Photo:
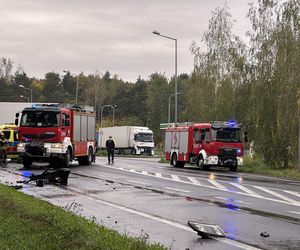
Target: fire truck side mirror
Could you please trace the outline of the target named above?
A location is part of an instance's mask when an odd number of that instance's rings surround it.
[[[20,114],[18,113],[16,113],[15,116],[16,117],[15,120],[15,124],[17,127],[19,123],[19,119],[18,118]]]
[[[248,132],[246,130],[244,133],[244,142],[247,143],[248,141]]]

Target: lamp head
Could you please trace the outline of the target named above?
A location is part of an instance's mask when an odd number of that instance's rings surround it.
[[[156,35],[160,35],[161,34],[157,31],[153,31],[152,33]]]

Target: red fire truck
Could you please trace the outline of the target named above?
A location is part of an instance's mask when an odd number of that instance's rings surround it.
[[[170,160],[171,165],[175,167],[183,167],[186,163],[197,164],[198,167],[204,170],[208,170],[212,166],[224,166],[229,167],[230,171],[236,172],[238,166],[243,165],[243,158],[244,148],[242,142],[242,137],[241,126],[234,121],[223,122],[222,120],[209,123],[188,123],[174,127],[167,128],[165,131],[165,152],[166,160]],[[247,139],[245,136],[245,142]]]
[[[22,111],[22,115],[19,122],[19,114],[16,114],[16,119],[15,123],[19,125],[19,138],[20,142],[17,149],[21,156],[23,162],[24,168],[29,168],[33,161],[41,161],[48,162],[54,167],[61,166],[68,167],[71,161],[77,158],[79,165],[89,165],[92,163],[96,149],[95,138],[95,113],[91,110],[89,111],[81,108],[77,105],[72,106],[64,104],[48,104],[36,105],[34,104],[30,107],[26,108]]]

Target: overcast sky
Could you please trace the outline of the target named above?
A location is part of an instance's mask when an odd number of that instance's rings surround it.
[[[190,73],[193,68],[193,58],[189,51],[189,47],[192,41],[200,42],[203,33],[207,30],[212,11],[217,7],[223,7],[226,1],[234,20],[235,18],[234,32],[241,37],[245,37],[246,30],[250,27],[246,15],[249,7],[248,0],[120,0],[10,0],[0,0],[0,56],[12,59],[16,65],[20,64],[30,77],[42,78],[48,72],[52,71],[62,74],[64,70],[69,70],[75,74],[82,72],[86,74],[98,72],[103,73],[107,70],[126,81],[135,82],[139,75],[144,79],[148,79],[150,74],[156,72],[164,73],[169,77],[174,75],[174,41],[151,34],[154,29],[163,34],[178,39],[178,73]]]

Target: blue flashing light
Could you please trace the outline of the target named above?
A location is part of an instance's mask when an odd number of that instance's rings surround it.
[[[237,149],[237,153],[240,154],[242,152],[241,149]]]
[[[37,105],[36,107],[36,104],[32,104],[32,108],[35,109],[36,109]]]
[[[32,174],[32,172],[30,171],[21,171],[22,176],[29,178]]]
[[[229,120],[229,122],[228,120],[226,124],[229,126],[233,127],[237,125],[237,122],[234,120]]]

